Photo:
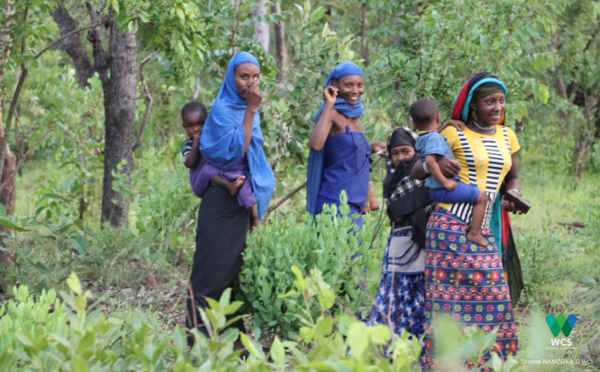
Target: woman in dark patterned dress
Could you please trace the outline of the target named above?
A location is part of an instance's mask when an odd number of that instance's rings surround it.
[[[387,324],[395,334],[399,335],[406,331],[417,337],[421,337],[425,331],[424,282],[424,256],[425,231],[428,217],[433,205],[423,181],[411,179],[410,174],[415,162],[419,157],[415,155],[415,143],[417,136],[411,129],[399,127],[392,132],[388,140],[386,162],[388,173],[383,184],[384,200],[391,223],[391,229],[384,256],[381,280],[375,303],[372,308],[368,324]]]

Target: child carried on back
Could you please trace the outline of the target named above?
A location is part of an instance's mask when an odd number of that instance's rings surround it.
[[[215,167],[208,163],[202,156],[200,149],[200,140],[201,136],[207,116],[207,111],[205,107],[202,103],[195,101],[191,101],[184,105],[181,111],[183,126],[188,136],[187,140],[183,144],[181,150],[184,160],[184,165],[190,169],[190,183],[195,196],[202,197],[211,184],[225,188],[233,196],[237,195],[239,205],[249,209],[251,213],[250,231],[256,230],[259,222],[256,202],[249,177],[251,176],[243,171],[235,169],[235,166],[231,168],[222,170]]]
[[[410,108],[410,114],[415,128],[419,134],[416,143],[416,149],[424,160],[431,175],[427,179],[425,184],[430,190],[430,195],[433,201],[445,203],[459,203],[466,202],[474,204],[471,225],[466,237],[467,240],[486,247],[488,242],[481,234],[481,228],[488,200],[487,195],[476,186],[459,182],[458,176],[453,179],[449,179],[444,176],[437,162],[441,157],[455,158],[449,145],[443,136],[437,132],[440,122],[440,116],[437,105],[432,99],[420,99],[412,104]]]

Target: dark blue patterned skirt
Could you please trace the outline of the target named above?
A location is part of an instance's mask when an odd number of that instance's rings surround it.
[[[425,330],[425,301],[424,274],[404,274],[390,270],[389,262],[393,260],[389,257],[392,234],[389,235],[385,253],[382,273],[377,295],[368,322],[369,325],[381,324],[388,325],[395,334],[399,335],[406,331],[418,338],[424,334]],[[410,228],[400,232],[405,236],[410,235]]]

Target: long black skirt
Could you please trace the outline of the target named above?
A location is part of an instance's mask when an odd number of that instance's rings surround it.
[[[199,306],[204,308],[208,306],[204,297],[209,297],[218,301],[226,288],[233,286],[241,269],[243,262],[242,254],[246,245],[246,239],[249,227],[249,221],[250,215],[247,209],[239,205],[237,196],[231,196],[227,190],[213,184],[206,192],[199,208],[197,222],[196,247],[190,281],[193,292],[194,302],[188,299],[187,305],[188,311],[187,324],[188,328],[194,328],[195,323],[200,331],[208,336],[206,329],[203,324],[197,308]],[[245,332],[243,322],[239,320],[231,326]]]

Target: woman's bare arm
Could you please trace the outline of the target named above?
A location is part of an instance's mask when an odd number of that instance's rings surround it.
[[[251,141],[254,119],[259,107],[262,102],[262,93],[259,89],[259,79],[255,79],[240,95],[245,99],[247,104],[243,121],[243,125],[245,134],[245,142],[244,153],[246,153]]]
[[[518,172],[519,174],[518,165],[518,157],[516,152],[511,155],[512,165],[505,178],[505,190],[516,190],[521,197],[522,195],[520,182]],[[510,202],[503,203],[505,209],[513,213],[517,213],[517,209],[514,203]]]
[[[337,88],[329,86],[325,88],[323,93],[325,100],[325,106],[309,138],[309,147],[315,151],[320,151],[323,147],[331,131],[333,123],[333,113],[338,91]]]

